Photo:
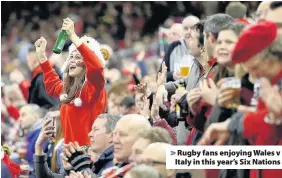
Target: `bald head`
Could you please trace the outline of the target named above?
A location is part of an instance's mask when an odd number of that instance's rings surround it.
[[[144,129],[149,129],[151,126],[150,122],[144,117],[140,115],[136,114],[129,114],[122,117],[117,124],[117,127],[121,126],[122,127],[128,126],[127,127],[131,133],[131,131],[132,131],[134,135],[137,134]]]
[[[168,40],[170,44],[171,43],[179,40],[182,39],[183,35],[183,29],[182,24],[178,23],[174,23],[169,30],[168,36]]]
[[[175,170],[172,170],[166,169],[166,149],[170,146],[172,145],[165,143],[156,142],[149,145],[147,147],[144,151],[141,157],[142,162],[149,162],[147,163],[154,162],[160,162],[157,164],[153,164],[152,167],[156,169],[163,177],[175,177]]]
[[[144,150],[143,154],[146,155],[150,155],[150,157],[151,157],[155,160],[161,161],[162,162],[166,162],[166,148],[172,145],[166,143],[156,142],[157,143],[152,143]]]
[[[198,17],[191,15],[190,15],[185,18],[184,19],[182,23],[182,24],[187,22],[194,23],[194,25],[200,21]]]
[[[19,121],[23,129],[29,129],[36,121],[42,117],[44,113],[43,112],[38,105],[32,104],[28,104],[24,106],[20,109],[20,114]]]
[[[28,104],[24,106],[19,110],[25,110],[29,112],[29,114],[31,114],[38,117],[43,117],[43,113],[42,110],[38,105],[34,104]]]
[[[267,13],[270,8],[271,1],[264,1],[260,3],[257,9],[256,14],[256,20],[257,22],[265,20]]]
[[[266,19],[267,20],[274,21],[272,22],[278,23],[282,23],[282,2],[277,2],[277,1],[275,2],[271,2],[270,7],[270,9],[267,14]]]
[[[192,16],[187,16],[182,22],[182,24],[184,32],[184,38],[185,40],[189,40],[189,39],[191,35],[191,28],[200,21],[198,17],[194,16],[190,15]]]
[[[136,114],[130,114],[122,117],[118,122],[115,129],[113,138],[114,146],[114,155],[115,159],[119,162],[129,162],[129,156],[131,155],[132,147],[134,143],[138,138],[139,133],[145,129],[149,129],[151,126],[148,120],[144,117],[140,115]]]

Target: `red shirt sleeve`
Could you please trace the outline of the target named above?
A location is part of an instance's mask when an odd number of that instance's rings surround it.
[[[21,90],[26,101],[28,100],[29,92],[29,88],[31,84],[29,80],[25,80],[21,82],[20,87]]]
[[[264,124],[267,124],[264,122],[264,118],[268,112],[266,109],[261,111],[253,113],[246,114],[243,120],[243,134],[245,138],[250,139],[254,139],[262,130]]]
[[[105,84],[104,71],[104,67],[102,63],[96,54],[87,47],[87,45],[83,44],[77,48],[83,57],[84,62],[86,66],[86,76],[88,83],[94,87],[96,92],[101,92],[103,89]]]
[[[63,91],[63,81],[61,80],[60,79],[56,72],[51,66],[49,61],[47,59],[47,61],[41,64],[40,65],[44,75],[44,79],[45,89],[48,94],[54,97],[56,97],[58,98]]]
[[[19,118],[20,114],[19,113],[19,109],[12,105],[8,105],[10,106],[7,106],[7,110],[10,117],[14,118],[16,120]]]
[[[163,119],[159,121],[154,124],[153,126],[156,126],[161,127],[167,130],[169,133],[173,141],[172,144],[175,145],[177,144],[177,139],[176,135],[171,127],[171,125],[170,127],[165,119]]]

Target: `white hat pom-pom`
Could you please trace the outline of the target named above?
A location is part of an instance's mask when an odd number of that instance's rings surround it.
[[[74,105],[77,107],[81,107],[82,106],[82,102],[81,98],[75,98],[74,101]]]
[[[67,99],[67,94],[65,93],[63,94],[61,94],[59,98],[61,102],[62,101],[63,101]]]

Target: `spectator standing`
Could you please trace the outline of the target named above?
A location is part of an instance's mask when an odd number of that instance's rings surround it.
[[[38,56],[44,75],[44,82],[47,93],[55,97],[59,97],[62,103],[60,110],[65,143],[73,142],[77,141],[80,145],[85,146],[90,144],[89,139],[87,136],[93,123],[98,115],[102,113],[106,110],[106,97],[104,72],[105,60],[102,55],[99,44],[96,40],[88,37],[79,38],[74,31],[74,22],[68,18],[64,20],[62,30],[66,30],[66,31],[70,39],[73,43],[71,47],[67,67],[64,73],[64,81],[60,80],[58,76],[51,66],[47,58],[45,53],[47,41],[43,38],[38,39],[35,44]]]

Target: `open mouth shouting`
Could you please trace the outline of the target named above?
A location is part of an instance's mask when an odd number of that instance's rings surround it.
[[[75,65],[77,64],[71,64],[69,67],[70,72],[71,71],[75,70],[77,66]]]

